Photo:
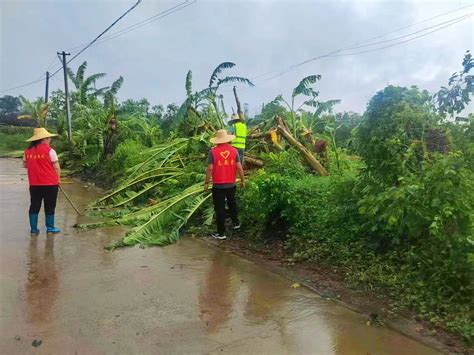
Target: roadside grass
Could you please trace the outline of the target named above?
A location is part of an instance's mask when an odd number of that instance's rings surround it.
[[[27,147],[26,139],[30,137],[32,133],[32,128],[26,127],[20,127],[4,126],[0,128],[0,157],[16,158],[20,158],[23,154],[23,150]]]

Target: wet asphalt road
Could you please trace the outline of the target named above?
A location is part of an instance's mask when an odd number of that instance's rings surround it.
[[[177,244],[164,248],[141,249],[137,247],[109,252],[102,248],[119,238],[124,229],[112,228],[80,232],[72,227],[79,219],[61,193],[58,200],[57,224],[64,232],[54,237],[46,237],[44,230],[44,216],[39,217],[43,232],[36,238],[30,238],[27,217],[29,201],[26,175],[19,160],[0,159],[0,242],[0,354],[13,354],[253,354],[435,354],[434,350],[386,328],[366,326],[366,317],[321,298],[305,288],[291,289],[291,281],[274,274],[234,255],[229,254],[192,238],[186,238]],[[74,183],[62,186],[81,209],[98,195],[96,190]]]

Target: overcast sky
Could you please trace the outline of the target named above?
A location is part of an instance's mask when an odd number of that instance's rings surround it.
[[[227,73],[253,78],[256,88],[240,90],[241,101],[249,103],[251,114],[279,94],[288,97],[301,78],[313,74],[323,75],[317,87],[323,99],[342,99],[336,110],[363,112],[369,99],[388,84],[407,86],[415,85],[433,92],[446,83],[451,73],[460,70],[463,56],[467,49],[473,49],[474,16],[431,34],[400,45],[363,54],[325,58],[310,62],[271,80],[272,75],[260,76],[271,72],[280,73],[283,69],[307,59],[328,53],[418,22],[431,17],[469,5],[474,2],[453,0],[437,1],[412,0],[402,1],[354,1],[226,0],[216,1],[198,0],[168,16],[121,36],[90,48],[69,64],[75,71],[84,59],[88,62],[88,73],[105,72],[108,76],[99,82],[99,86],[106,86],[121,75],[126,79],[119,95],[120,100],[145,97],[153,104],[181,103],[185,95],[184,81],[187,70],[193,70],[193,90],[206,88],[212,70],[222,61],[231,61],[238,65]],[[0,91],[40,78],[50,65],[50,70],[60,67],[55,53],[90,41],[133,4],[136,0],[54,0],[0,0]],[[141,4],[107,34],[111,34],[184,2],[143,0]],[[371,41],[389,41],[378,45],[336,53],[347,54],[399,43],[391,40],[474,12],[472,6]],[[27,87],[1,94],[39,96],[44,95],[44,81]],[[229,110],[234,103],[230,87],[222,90]],[[62,71],[51,82],[51,91],[63,86]]]

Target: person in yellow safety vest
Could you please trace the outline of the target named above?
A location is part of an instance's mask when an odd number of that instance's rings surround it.
[[[246,145],[247,131],[247,127],[243,119],[236,114],[232,114],[231,119],[229,122],[229,127],[228,132],[237,137],[230,144],[237,149],[240,159],[243,165],[244,159],[244,153]]]

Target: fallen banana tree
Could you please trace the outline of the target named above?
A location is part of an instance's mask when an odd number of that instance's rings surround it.
[[[328,174],[327,170],[324,167],[308,149],[293,136],[291,132],[283,118],[279,116],[275,116],[275,127],[267,131],[263,132],[258,131],[254,131],[250,137],[254,139],[269,138],[274,147],[279,151],[285,150],[279,142],[277,135],[278,133],[293,147],[298,151],[310,167],[320,175],[323,176],[327,176]]]
[[[299,151],[302,156],[312,168],[322,176],[327,176],[328,174],[326,170],[307,148],[296,139],[292,135],[281,117],[277,117],[277,128],[279,133],[281,133],[288,142]]]
[[[211,225],[214,217],[214,212],[211,200],[211,193],[203,190],[206,154],[209,148],[208,144],[210,133],[188,138],[179,138],[160,144],[141,153],[142,161],[127,171],[128,176],[111,191],[90,206],[102,219],[102,221],[78,225],[81,228],[95,228],[107,226],[121,225],[132,226],[131,230],[117,243],[109,248],[129,246],[139,244],[143,246],[164,246],[178,241],[186,225],[192,220],[196,220],[202,225]],[[280,151],[284,149],[278,140],[278,134],[297,150],[312,169],[324,176],[328,173],[311,152],[292,135],[281,117],[275,117],[276,128],[264,133],[258,133],[260,138],[269,137],[271,143],[264,143]],[[263,167],[264,162],[258,158],[259,151],[255,151],[252,156],[245,155],[245,164],[258,168]]]
[[[95,210],[98,215],[104,218],[103,221],[78,225],[79,228],[94,228],[117,225],[127,225],[133,227],[122,240],[109,247],[113,248],[138,244],[145,246],[161,246],[170,244],[177,241],[183,228],[191,218],[195,217],[198,211],[203,210],[199,214],[202,223],[208,225],[212,223],[214,210],[209,202],[211,194],[203,190],[204,173],[195,167],[194,162],[203,160],[206,155],[202,154],[195,155],[191,154],[192,146],[203,144],[203,137],[194,137],[187,139],[178,139],[142,152],[143,161],[130,169],[128,177],[113,190],[95,202],[89,209]]]

